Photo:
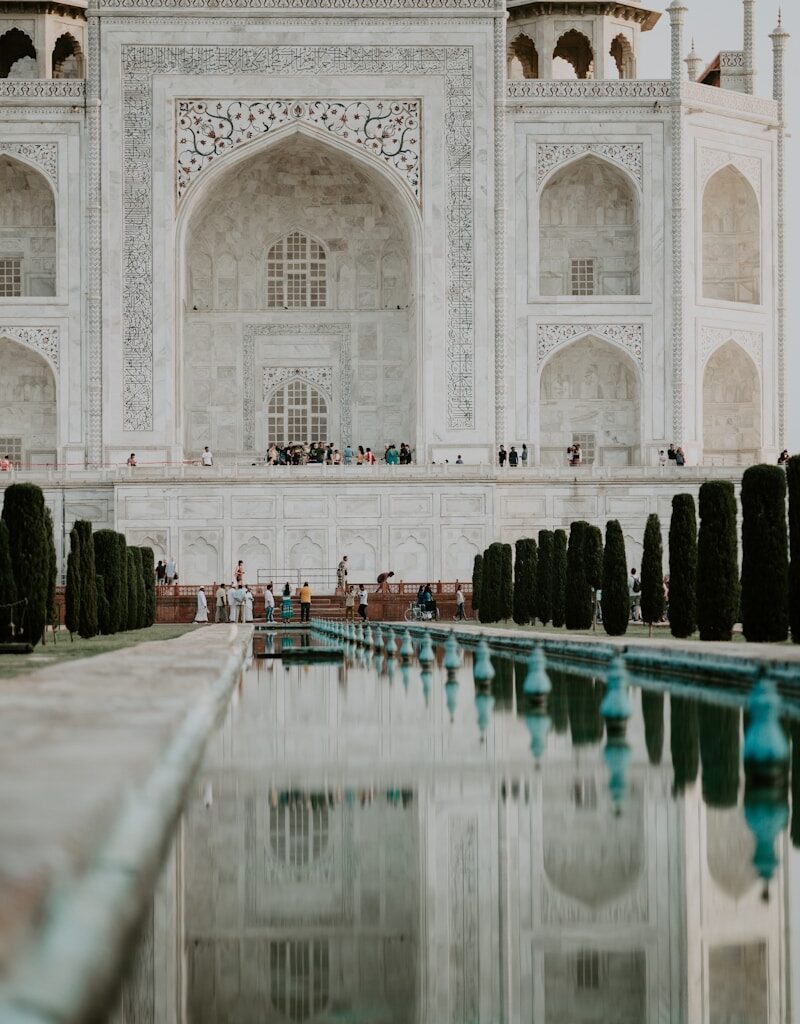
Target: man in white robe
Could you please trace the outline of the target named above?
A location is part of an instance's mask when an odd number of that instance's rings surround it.
[[[203,587],[200,587],[197,593],[197,602],[196,615],[194,621],[197,623],[208,623],[208,607],[205,592]]]

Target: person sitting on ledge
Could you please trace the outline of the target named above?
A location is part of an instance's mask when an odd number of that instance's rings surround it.
[[[132,451],[126,461],[126,465],[129,467],[136,467],[137,465],[136,454]]]

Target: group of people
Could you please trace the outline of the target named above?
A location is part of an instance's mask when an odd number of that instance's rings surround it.
[[[313,441],[305,444],[297,443],[284,445],[270,444],[266,454],[266,463],[270,466],[294,466],[311,464],[328,465],[373,465],[380,460],[389,465],[412,465],[414,455],[411,446],[402,442],[399,449],[393,444],[385,445],[383,455],[379,458],[370,448],[359,445],[355,449],[348,442],[342,449],[336,448],[332,442]]]
[[[172,585],[178,581],[178,573],[176,561],[171,555],[166,561],[160,559],[155,568],[156,585],[161,586]]]
[[[666,453],[662,450],[659,454],[659,460],[662,467],[666,465],[669,461],[674,462],[675,465],[681,467],[686,465],[686,458],[683,448],[679,446],[677,447],[671,442]]]
[[[523,443],[520,452],[513,444],[508,451],[505,446],[501,444],[498,451],[498,464],[501,469],[507,465],[512,468],[520,466],[527,469],[529,454],[527,444]],[[462,464],[460,454],[456,464]]]
[[[223,583],[216,587],[213,595],[215,614],[214,619],[215,623],[234,622],[253,622],[255,617],[257,593],[244,581],[244,567],[240,560],[234,575],[234,580],[228,585]],[[300,602],[300,622],[309,622],[312,596],[308,580],[297,589]],[[274,585],[271,581],[263,590],[264,618],[266,622],[274,622],[276,603]],[[199,587],[197,594],[197,607],[194,621],[198,623],[206,623],[210,622],[208,600],[204,587]],[[287,581],[281,594],[281,618],[286,621],[293,617],[292,591],[291,584]]]

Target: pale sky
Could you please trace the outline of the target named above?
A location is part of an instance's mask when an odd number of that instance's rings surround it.
[[[797,383],[800,379],[800,337],[798,333],[800,250],[796,240],[800,237],[800,205],[789,184],[798,181],[799,140],[788,138],[787,143],[787,231],[786,235],[787,353],[786,382],[787,446],[793,453],[800,452],[800,402],[797,397]],[[741,0],[683,0],[689,9],[686,19],[686,54],[694,36],[697,53],[708,62],[721,50],[742,49],[743,19]],[[670,32],[665,0],[653,3],[645,0],[643,5],[666,11],[655,29],[642,35],[642,50],[637,73],[640,78],[669,78]],[[772,49],[769,35],[777,24],[778,4],[772,0],[756,0],[757,96],[772,97]],[[784,6],[783,26],[792,36],[787,45],[787,67],[797,69],[800,64],[800,6],[793,0]],[[787,75],[786,88],[788,128],[790,135],[800,116],[800,75]]]

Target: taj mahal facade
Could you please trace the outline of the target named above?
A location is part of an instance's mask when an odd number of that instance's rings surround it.
[[[390,566],[405,580],[464,578],[482,547],[578,519],[619,518],[635,554],[649,512],[668,517],[671,496],[715,474],[736,478],[748,463],[775,460],[785,441],[784,193],[784,63],[788,35],[774,30],[771,97],[754,96],[754,0],[743,0],[742,48],[703,62],[690,46],[690,12],[677,0],[663,14],[632,0],[98,0],[2,0],[0,8],[0,445],[17,467],[10,478],[42,481],[57,525],[84,516],[177,559],[187,583],[221,580],[240,557],[257,571],[334,564],[343,551],[365,575]],[[405,441],[416,451],[414,466],[269,469],[262,462],[268,444],[317,439],[382,449]],[[670,19],[671,78],[647,78],[639,43],[661,18]],[[498,470],[495,453],[500,443],[530,451],[526,468]],[[670,442],[684,449],[687,467],[660,466]],[[566,447],[580,442],[585,460],[578,473],[566,466]],[[214,453],[214,467],[196,465],[205,445]]]

